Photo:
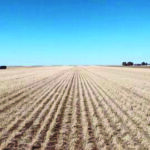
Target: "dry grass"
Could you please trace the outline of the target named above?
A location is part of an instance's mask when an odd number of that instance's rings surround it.
[[[143,149],[150,149],[150,76],[150,70],[142,68],[103,67],[96,66],[79,67],[38,67],[10,68],[7,70],[0,71],[0,149],[8,149],[13,150],[20,149],[33,150],[31,149],[54,150],[97,150],[101,149],[104,150]]]

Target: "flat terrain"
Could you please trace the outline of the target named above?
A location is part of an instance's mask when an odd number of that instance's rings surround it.
[[[150,149],[150,70],[142,68],[103,67],[97,66],[82,66],[78,67],[56,66],[54,67],[22,67],[10,68],[6,70],[0,70],[0,150],[54,150],[125,150],[132,149],[146,150]]]

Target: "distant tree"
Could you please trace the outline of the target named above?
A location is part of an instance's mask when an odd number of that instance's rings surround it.
[[[142,62],[141,65],[148,65],[148,63],[144,62]]]
[[[122,66],[127,66],[127,63],[126,62],[122,62]]]
[[[0,66],[0,69],[7,69],[7,66]]]
[[[129,62],[128,61],[127,66],[133,66],[135,64],[133,62]]]

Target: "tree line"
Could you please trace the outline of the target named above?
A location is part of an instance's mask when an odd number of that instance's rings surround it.
[[[7,69],[7,66],[0,66],[0,69]]]
[[[132,62],[122,62],[122,66],[145,66],[150,65],[146,62],[143,62],[139,64],[135,64]]]

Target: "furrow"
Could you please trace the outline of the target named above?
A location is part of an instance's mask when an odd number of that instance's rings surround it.
[[[2,147],[3,147],[7,146],[8,142],[8,140],[9,142],[11,138],[12,140],[14,136],[15,136],[13,131],[17,129],[18,129],[19,132],[20,130],[24,129],[25,126],[30,127],[30,123],[31,125],[33,120],[31,119],[35,117],[33,116],[37,116],[44,107],[49,100],[48,98],[56,92],[59,86],[58,84],[56,87],[54,86],[55,87],[49,94],[49,90],[47,90],[43,96],[42,94],[40,98],[39,96],[39,100],[29,109],[31,110],[26,111],[22,116],[20,119],[16,119],[16,120],[8,129],[6,133],[4,133],[4,137],[7,137],[9,134],[9,139],[8,137],[6,141],[5,142],[5,144],[3,141]],[[10,133],[11,131],[11,135]],[[20,134],[22,134],[21,132]]]
[[[134,97],[138,97],[139,99],[139,101],[137,101],[137,104],[143,103],[143,100],[146,104],[148,104],[143,106],[146,108],[148,107],[146,106],[149,105],[150,100],[147,98],[133,91],[132,90],[122,86],[113,81],[112,82],[109,78],[108,80],[107,78],[95,73],[84,68],[85,71],[88,72],[90,72],[88,73],[94,76],[91,78],[95,78],[96,77],[105,81],[105,82],[110,84],[110,83],[114,85],[115,84],[117,88],[120,92],[120,93],[125,94],[128,98],[129,95],[133,95]],[[130,99],[131,98],[127,99],[130,100]],[[132,103],[132,100],[131,101]]]
[[[3,106],[1,103],[0,109],[0,113],[2,113],[3,111],[3,113],[9,109],[10,109],[11,106],[13,109],[13,106],[22,102],[22,98],[23,99],[27,98],[30,93],[34,94],[33,93],[37,90],[43,87],[43,85],[46,85],[53,81],[53,80],[50,79],[50,81],[42,82],[41,84],[35,85],[35,86],[30,88],[29,86],[28,89],[27,94],[26,92],[18,94],[17,97],[13,97],[13,99],[9,99],[9,100],[6,104],[5,102]],[[60,76],[61,75],[57,76],[60,77]]]
[[[58,107],[58,106],[63,95],[67,86],[67,84],[69,80],[68,78],[66,82],[65,80],[65,83],[63,87],[60,87],[60,90],[62,90],[58,93],[52,98],[53,104],[46,117],[41,127],[36,134],[30,145],[29,148],[32,149],[40,149],[43,142],[44,142],[45,138],[46,135],[49,129],[49,127],[55,114],[56,113],[54,108]]]
[[[143,98],[140,98],[136,96],[129,92],[122,90],[120,90],[121,88],[117,86],[113,87],[113,85],[111,86],[108,85],[112,82],[104,80],[105,81],[103,85],[104,88],[109,91],[109,92],[113,97],[115,99],[122,104],[119,105],[123,105],[127,112],[134,120],[134,121],[142,127],[144,127],[143,130],[149,131],[148,126],[149,122],[148,118],[150,109],[148,101],[143,101]],[[93,76],[92,78],[96,78],[96,75],[95,77]],[[148,134],[150,135],[150,131]],[[100,79],[98,78],[97,78],[98,80]],[[101,82],[102,84],[102,79]]]
[[[91,130],[91,128],[89,123],[89,119],[88,116],[89,118],[87,111],[87,106],[85,102],[84,94],[83,92],[82,85],[81,76],[79,79],[79,95],[81,110],[81,120],[83,136],[83,149],[90,150],[94,150],[95,148],[95,144],[91,139],[91,134],[90,136]]]
[[[114,86],[114,88],[109,88],[108,84],[105,86],[102,87],[106,90],[105,91],[109,90],[109,95],[111,95],[111,99],[112,98],[117,102],[119,106],[122,106],[122,110],[124,110],[128,116],[132,119],[134,123],[146,133],[147,131],[147,136],[148,134],[150,138],[150,127],[148,126],[149,122],[148,117],[147,117],[149,113],[150,108],[149,107],[149,103],[145,103],[144,101],[142,102],[138,100],[140,99],[136,100],[138,98],[133,95],[130,96],[128,93],[122,91],[122,92],[117,91],[118,87],[117,90]]]
[[[60,98],[62,99],[58,101],[60,102],[56,104],[56,106],[54,105],[53,109],[55,113],[53,119],[51,123],[48,131],[46,135],[46,138],[43,144],[42,143],[42,148],[40,148],[45,150],[50,149],[55,149],[56,144],[57,140],[57,135],[58,137],[59,130],[61,126],[62,120],[62,118],[64,114],[64,108],[68,99],[69,94],[71,89],[73,80],[74,78],[74,73],[71,77],[71,81],[69,81],[69,83],[66,88],[64,92],[64,94],[62,98]]]
[[[88,102],[92,104],[89,104],[93,106],[94,107],[89,107],[90,113],[92,120],[91,120],[93,127],[96,139],[97,139],[97,144],[100,149],[127,149],[126,145],[123,146],[122,144],[123,142],[118,136],[118,128],[115,128],[115,123],[117,123],[118,122],[113,123],[111,122],[111,118],[115,120],[116,121],[118,121],[118,119],[112,112],[108,113],[108,109],[104,103],[103,102],[103,97],[100,95],[96,93],[96,92],[91,85],[93,85],[85,78],[87,77],[83,77],[86,79],[85,82],[85,86],[87,89],[87,93],[89,97],[90,98]]]
[[[15,111],[10,111],[10,109],[8,114],[5,113],[3,116],[1,113],[1,122],[4,120],[3,118],[7,117],[7,121],[5,121],[5,124],[3,126],[8,125],[6,124],[11,124],[11,120],[12,122],[16,117],[16,115],[19,116],[23,113],[24,110],[28,109],[29,106],[33,105],[33,103],[35,103],[37,99],[36,97],[39,95],[39,96],[45,92],[47,88],[48,90],[48,87],[50,91],[53,87],[53,85],[51,81],[47,86],[47,84],[39,89],[34,93],[31,94],[33,95],[29,95],[26,99],[22,100],[24,101],[15,107],[17,108],[13,110]],[[59,79],[59,80],[55,80],[57,81],[56,83],[58,82],[59,84],[59,81],[61,81],[62,78]],[[66,77],[68,74],[65,74]],[[2,124],[1,123],[1,128],[2,128]],[[62,77],[64,76],[63,74]]]
[[[29,90],[29,89],[31,90],[37,86],[38,85],[40,85],[40,83],[43,83],[43,85],[48,82],[49,82],[49,80],[50,78],[50,81],[57,80],[59,77],[69,71],[62,71],[61,73],[57,73],[57,74],[52,76],[52,78],[47,77],[43,79],[30,84],[31,85],[28,85],[20,89],[17,89],[17,90],[7,94],[7,96],[3,96],[3,98],[1,95],[0,99],[1,99],[0,103],[1,107],[3,103],[4,104],[10,101],[15,99],[17,97],[23,94],[24,94],[24,92]]]
[[[69,149],[72,150],[79,150],[83,149],[82,143],[83,139],[82,129],[81,120],[81,109],[79,95],[79,72],[77,69],[76,78],[77,78],[75,83],[75,87],[73,101],[73,109],[71,121],[71,129],[69,137],[70,141],[69,142]]]
[[[88,94],[87,93],[87,88],[85,86],[85,79],[83,78],[86,78],[82,76],[81,71],[80,73],[81,83],[81,87],[83,90],[83,94],[84,102],[86,113],[88,124],[89,127],[88,128],[89,133],[90,137],[90,142],[94,144],[93,150],[94,148],[95,150],[98,149],[98,148],[94,132],[94,130],[92,122],[93,116],[90,115],[94,113],[94,112],[90,110],[93,110],[93,105],[91,104],[91,100]]]
[[[55,149],[59,150],[60,149],[67,149],[65,150],[69,149],[69,134],[71,130],[71,121],[72,113],[74,96],[75,90],[76,75],[76,71],[75,69],[75,73],[72,85],[70,92],[68,96],[68,99],[66,105],[64,109],[64,116],[62,118],[62,122],[61,126],[60,124],[61,128],[58,134],[57,145],[56,143]]]
[[[62,80],[59,84],[57,90],[54,91],[56,92],[52,92],[54,93],[50,95],[48,99],[49,99],[48,104],[46,101],[46,105],[43,108],[38,116],[35,116],[35,118],[32,117],[33,120],[34,118],[34,121],[29,128],[26,129],[25,128],[23,133],[18,135],[14,138],[13,137],[13,141],[12,144],[15,141],[17,141],[17,145],[16,143],[15,147],[24,148],[28,148],[26,147],[30,148],[30,143],[32,143],[32,140],[33,142],[35,135],[36,137],[36,133],[38,133],[38,129],[39,131],[42,125],[43,127],[43,122],[44,122],[46,117],[51,109],[52,105],[53,105],[54,101],[58,96],[58,94],[61,90],[61,89],[64,85],[64,84],[66,81],[66,78],[64,78],[65,80]],[[10,145],[11,145],[11,143],[7,144]]]
[[[148,142],[149,140],[147,136],[148,136],[147,134],[140,130],[140,128],[137,128],[137,127],[133,121],[127,114],[126,112],[122,110],[120,106],[116,103],[114,99],[113,99],[108,95],[109,94],[105,92],[102,87],[101,87],[96,83],[97,82],[92,79],[94,78],[90,78],[91,82],[95,87],[97,91],[101,91],[101,93],[100,93],[104,98],[105,102],[110,109],[112,109],[113,112],[117,114],[116,115],[121,121],[122,119],[121,123],[122,125],[125,129],[129,135],[124,134],[127,135],[123,138],[129,142],[127,143],[133,144],[128,140],[130,135],[134,142],[135,147],[136,146],[139,147],[139,146],[143,148],[149,147],[149,142]],[[133,145],[132,147],[134,147]]]

